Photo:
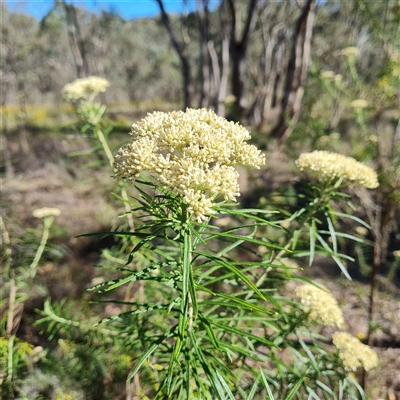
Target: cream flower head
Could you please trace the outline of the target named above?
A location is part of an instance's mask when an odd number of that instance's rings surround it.
[[[90,77],[78,79],[64,86],[62,90],[62,95],[66,101],[76,101],[84,99],[88,96],[95,96],[101,92],[105,92],[110,83],[104,78],[94,76],[90,76]]]
[[[154,178],[156,184],[177,195],[188,205],[187,209],[194,219],[200,222],[206,219],[208,215],[215,213],[212,208],[215,204],[214,200],[222,195],[225,199],[234,201],[239,194],[238,173],[233,166],[241,164],[258,168],[265,163],[265,156],[254,146],[246,143],[250,138],[250,134],[244,127],[216,115],[213,111],[205,109],[187,109],[186,112],[178,111],[168,113],[156,112],[147,115],[147,117],[132,125],[131,134],[133,138],[132,142],[119,149],[115,157],[114,170],[116,179],[133,181],[139,177],[140,173],[146,171]]]
[[[296,288],[296,295],[301,299],[301,303],[305,305],[305,311],[309,312],[309,321],[325,326],[336,326],[340,327],[344,324],[344,320],[342,312],[336,300],[331,293],[310,284],[306,284]]]
[[[36,209],[34,210],[32,214],[35,218],[42,219],[48,217],[58,216],[61,214],[61,210],[57,208],[53,208],[43,207],[44,208]]]
[[[351,107],[357,109],[364,109],[368,107],[368,102],[366,100],[362,99],[357,99],[351,102]]]
[[[341,51],[341,54],[346,56],[349,57],[354,57],[358,55],[359,53],[359,51],[357,47],[347,47]]]
[[[336,81],[337,83],[342,81],[343,77],[341,74],[336,74],[333,79],[334,79],[335,83]]]
[[[332,335],[334,345],[338,349],[340,358],[341,358],[346,369],[354,371],[359,367],[363,367],[367,371],[377,366],[379,361],[376,353],[368,346],[361,343],[359,339],[346,332],[337,332]]]
[[[327,79],[333,79],[335,77],[335,73],[332,71],[329,70],[325,71],[326,70],[322,71],[320,75],[322,77],[320,78]]]
[[[304,153],[296,160],[296,164],[300,169],[314,173],[320,181],[328,180],[332,181],[341,178],[348,179],[353,185],[360,185],[372,189],[379,186],[377,175],[373,169],[357,161],[353,158],[326,151],[314,151],[310,153]]]

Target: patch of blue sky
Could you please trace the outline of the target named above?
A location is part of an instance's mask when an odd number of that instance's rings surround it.
[[[65,0],[69,4],[73,4],[78,7],[83,8],[91,12],[98,13],[102,11],[111,12],[119,15],[125,19],[129,19],[149,17],[154,17],[160,13],[159,6],[155,0]],[[42,19],[50,10],[54,5],[54,1],[50,0],[5,0],[4,5],[10,11],[30,15],[38,19]],[[164,0],[164,5],[167,12],[173,13],[191,12],[197,10],[197,0]],[[221,0],[209,0],[209,9],[213,10],[220,4]]]

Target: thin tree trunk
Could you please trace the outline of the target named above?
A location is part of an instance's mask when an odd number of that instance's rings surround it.
[[[212,65],[213,76],[214,80],[214,109],[217,114],[224,117],[225,115],[225,108],[224,101],[226,97],[228,83],[229,65],[229,38],[223,38],[222,43],[222,64],[221,68],[220,68],[216,51],[213,42],[209,40],[208,47],[209,51]]]
[[[307,78],[309,67],[313,26],[316,9],[316,0],[308,0],[302,11],[297,21],[293,39],[292,48],[288,63],[287,73],[284,96],[281,105],[281,111],[279,121],[271,134],[282,143],[286,140],[292,131],[294,122],[295,123],[299,120],[301,104],[304,92],[304,87]]]
[[[200,67],[199,76],[200,84],[200,89],[199,108],[210,106],[210,93],[211,89],[210,72],[210,55],[208,46],[209,42],[209,11],[208,6],[209,0],[197,0],[198,2],[199,29],[200,33]]]
[[[86,55],[85,44],[81,34],[75,8],[72,4],[68,4],[63,0],[62,2],[66,15],[67,27],[68,31],[68,35],[70,46],[74,59],[78,78],[82,78],[89,75],[89,68],[87,59]]]
[[[263,58],[264,70],[262,87],[260,91],[258,102],[254,107],[254,113],[258,115],[258,119],[256,122],[256,126],[261,130],[268,122],[270,118],[274,96],[274,90],[279,68],[282,68],[283,50],[283,44],[284,36],[281,32],[284,27],[283,23],[280,23],[269,29],[268,38],[264,38],[264,51]]]
[[[244,103],[245,84],[246,76],[246,57],[250,35],[254,28],[255,18],[256,13],[255,12],[258,0],[250,0],[249,2],[244,29],[240,36],[239,31],[239,13],[237,8],[235,7],[234,0],[227,0],[228,8],[231,18],[231,28],[230,49],[232,58],[232,74],[231,79],[232,89],[232,93],[235,98],[233,113],[230,117],[235,120],[240,120],[246,107]]]
[[[179,43],[174,32],[167,13],[166,13],[163,2],[162,0],[156,0],[160,8],[162,20],[168,32],[171,42],[179,57],[181,64],[181,69],[183,81],[184,108],[191,107],[192,97],[192,89],[190,71],[190,65],[187,57],[185,54],[183,46]]]

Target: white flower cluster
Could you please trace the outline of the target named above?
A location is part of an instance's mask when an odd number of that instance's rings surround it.
[[[310,153],[304,153],[296,160],[296,164],[302,171],[304,170],[312,172],[321,180],[335,180],[341,178],[349,180],[352,184],[359,185],[372,189],[379,186],[377,175],[373,169],[357,161],[353,158],[326,151],[314,151]]]
[[[368,102],[366,100],[362,99],[357,99],[351,102],[351,107],[355,109],[364,109],[368,107]]]
[[[36,209],[34,210],[32,214],[34,217],[40,219],[49,217],[58,216],[61,214],[61,210],[57,208],[56,208],[42,207],[44,208]]]
[[[223,196],[225,200],[235,200],[239,195],[238,174],[233,165],[246,165],[258,168],[266,162],[264,156],[255,146],[244,143],[250,139],[250,134],[244,127],[216,115],[213,111],[205,109],[187,109],[186,112],[178,111],[168,113],[156,112],[150,114],[139,122],[132,125],[131,134],[133,138],[132,142],[119,149],[115,157],[114,166],[115,175],[117,179],[134,181],[142,171],[148,171],[155,180],[155,183],[180,196],[188,206],[188,211],[199,223],[215,212],[212,208],[217,197]]]
[[[376,353],[367,345],[362,344],[359,339],[346,332],[337,332],[332,335],[334,345],[339,350],[339,356],[342,360],[345,367],[349,370],[355,371],[359,367],[364,367],[367,371],[377,366],[379,361]]]
[[[359,51],[357,47],[347,47],[341,51],[341,54],[348,57],[356,57],[359,53]]]
[[[90,77],[78,79],[64,86],[62,90],[62,95],[66,101],[76,101],[84,99],[88,96],[95,96],[101,92],[105,92],[110,83],[104,78],[94,76],[90,76]]]
[[[309,312],[309,321],[325,326],[336,326],[340,327],[344,324],[344,320],[342,312],[336,300],[330,292],[327,292],[317,287],[310,284],[300,286],[296,290],[296,294],[300,299],[302,304],[306,305],[306,311]]]

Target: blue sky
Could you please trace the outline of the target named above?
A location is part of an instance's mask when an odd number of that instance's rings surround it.
[[[67,3],[72,3],[79,7],[85,8],[93,12],[101,12],[101,10],[111,11],[117,13],[126,19],[145,17],[152,17],[159,14],[159,7],[155,0],[67,0]],[[48,12],[54,4],[53,0],[5,0],[4,4],[8,10],[34,16],[39,19],[43,18]],[[181,13],[183,10],[192,11],[196,9],[196,0],[186,0],[186,6],[184,0],[164,0],[165,7],[168,12],[175,13]],[[220,0],[210,0],[210,8],[213,9],[219,4]]]

